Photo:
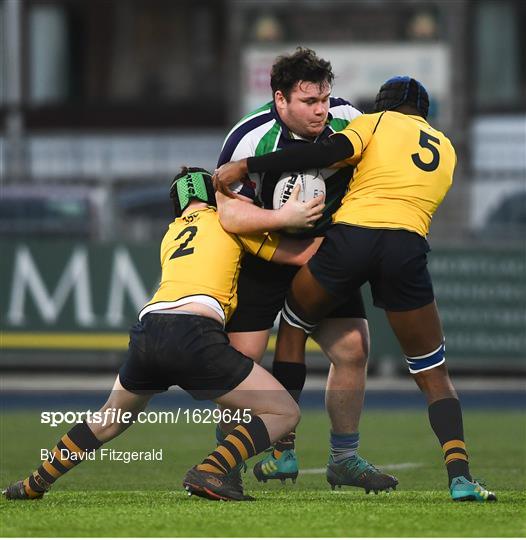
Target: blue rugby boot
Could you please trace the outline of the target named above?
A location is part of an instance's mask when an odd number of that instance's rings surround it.
[[[274,457],[274,452],[272,451],[262,460],[256,463],[253,469],[253,472],[257,480],[265,483],[269,480],[280,480],[283,484],[289,478],[295,483],[299,473],[297,458],[294,449],[282,450],[279,458]]]
[[[393,476],[384,473],[368,462],[360,456],[356,455],[336,463],[331,456],[327,467],[326,477],[328,482],[333,490],[338,486],[346,485],[364,488],[366,494],[373,490],[376,494],[380,491],[388,491],[391,489],[395,490],[398,484],[398,480]]]
[[[478,482],[476,480],[470,481],[463,476],[459,476],[452,479],[450,487],[450,493],[453,501],[460,502],[468,501],[483,502],[492,502],[497,500],[497,499],[494,493],[489,491]]]

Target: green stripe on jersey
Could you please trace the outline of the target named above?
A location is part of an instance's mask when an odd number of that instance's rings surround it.
[[[271,108],[273,104],[273,101],[270,101],[253,111],[252,111],[243,117],[238,123],[238,125],[241,124],[248,119],[264,111],[270,111]]]
[[[330,121],[330,126],[335,132],[343,130],[349,123],[350,122],[346,119],[336,118],[332,118]]]
[[[276,142],[281,132],[281,127],[279,123],[275,122],[272,127],[268,132],[263,135],[258,144],[255,151],[255,156],[260,156],[272,152],[276,149]]]

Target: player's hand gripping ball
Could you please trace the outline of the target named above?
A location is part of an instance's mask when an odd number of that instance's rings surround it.
[[[278,181],[275,187],[273,195],[273,209],[279,209],[288,201],[295,186],[299,183],[300,189],[298,200],[302,202],[307,202],[316,197],[322,194],[325,196],[326,192],[325,182],[318,170],[310,170],[296,173],[284,173]]]

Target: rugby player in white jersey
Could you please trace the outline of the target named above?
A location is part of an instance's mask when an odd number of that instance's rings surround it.
[[[298,48],[292,55],[278,57],[272,67],[270,83],[273,99],[238,122],[226,137],[217,165],[327,138],[335,132],[345,128],[350,121],[362,113],[345,100],[330,96],[334,77],[330,63],[320,58],[310,49]],[[343,299],[341,304],[321,322],[313,336],[331,363],[326,390],[326,404],[331,423],[330,445],[331,451],[330,459],[346,465],[344,484],[376,491],[390,489],[397,484],[396,478],[383,473],[358,455],[360,417],[363,405],[369,344],[368,326],[361,294],[359,288]],[[286,293],[297,269],[283,267],[248,256],[244,260],[240,274],[238,309],[226,328],[232,345],[256,362],[260,362],[267,347],[270,331],[283,305]],[[271,231],[276,230],[276,211],[272,209],[273,192],[280,174],[257,174],[229,187],[237,196],[233,198],[218,194],[218,206],[221,223],[226,230],[233,233]],[[291,478],[294,482],[298,474],[298,464],[295,452],[295,434],[291,433],[275,445],[272,452],[253,467],[256,478],[261,481]],[[334,171],[321,171],[327,181],[326,207],[323,216],[315,226],[303,232],[303,237],[322,236],[330,224],[332,214],[339,206],[352,172],[352,166]],[[291,359],[273,363],[273,374],[298,402],[306,379],[306,365]],[[218,430],[218,441],[225,435]]]

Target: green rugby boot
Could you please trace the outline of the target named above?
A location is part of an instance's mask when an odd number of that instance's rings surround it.
[[[396,489],[398,481],[395,477],[384,473],[361,457],[357,455],[344,460],[336,464],[330,456],[327,467],[326,478],[332,489],[334,490],[336,486],[340,487],[344,485],[359,487],[363,488],[367,494],[373,490],[376,494],[380,491],[387,491]]]
[[[453,501],[460,502],[468,501],[483,502],[492,502],[497,500],[495,494],[487,490],[477,480],[470,481],[463,476],[459,476],[452,479],[450,487],[450,493]]]
[[[269,480],[280,480],[283,484],[289,478],[295,483],[299,473],[298,468],[298,463],[295,451],[290,449],[288,450],[284,450],[278,459],[275,458],[272,451],[262,460],[256,463],[253,469],[253,472],[257,480],[265,483]]]

